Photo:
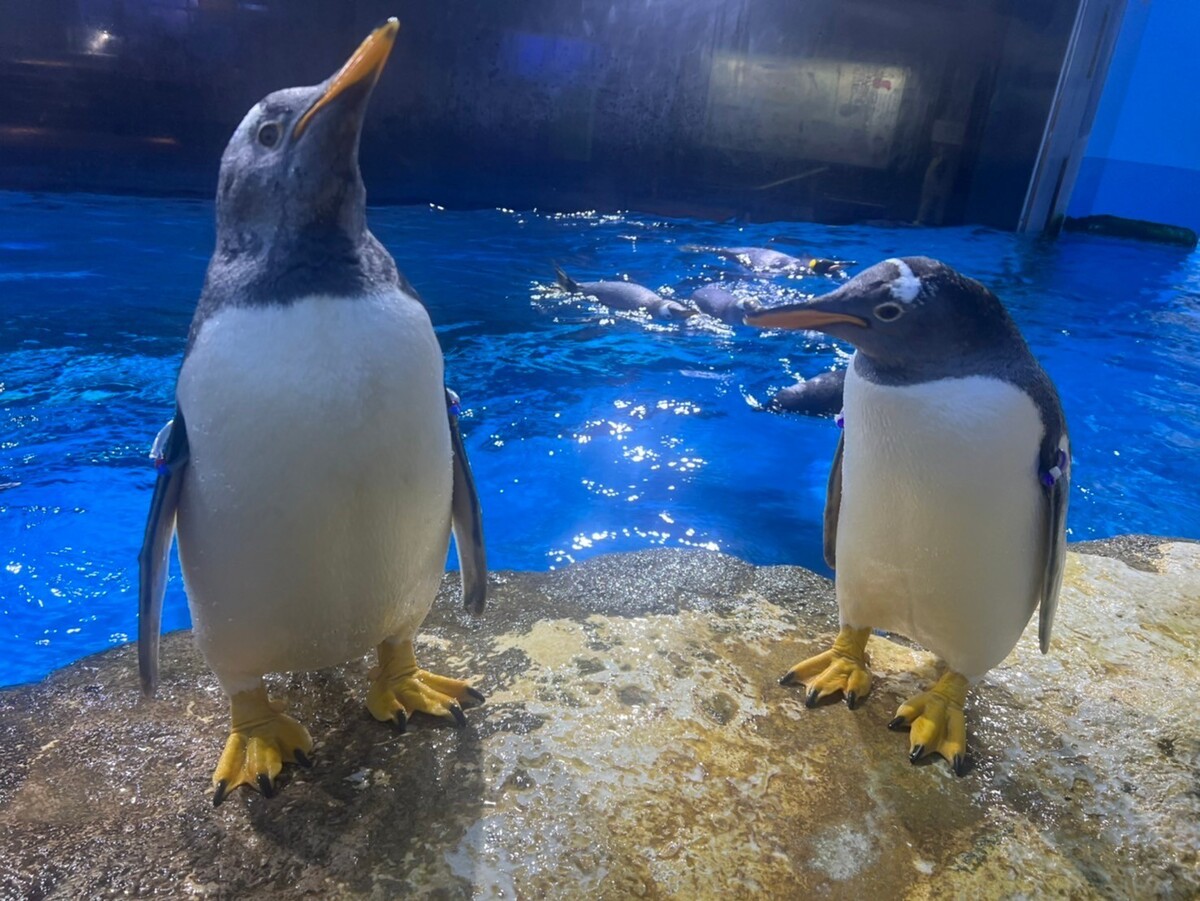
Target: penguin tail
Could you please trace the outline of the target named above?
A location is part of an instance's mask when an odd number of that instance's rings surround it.
[[[573,293],[583,293],[580,285],[576,282],[556,263],[553,264],[556,275],[557,284],[564,290]]]

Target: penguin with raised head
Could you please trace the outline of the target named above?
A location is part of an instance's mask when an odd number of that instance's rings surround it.
[[[231,701],[231,732],[213,778],[216,804],[241,783],[271,795],[284,762],[308,765],[313,743],[306,729],[266,695],[264,674],[323,668],[377,650],[366,702],[374,717],[403,729],[417,711],[465,724],[462,708],[484,700],[468,683],[421,670],[414,656],[413,637],[431,606],[442,574],[452,525],[461,562],[465,607],[479,613],[486,599],[486,568],[479,505],[456,423],[457,401],[443,386],[443,356],[424,306],[367,226],[357,148],[367,102],[394,43],[399,23],[392,18],[369,36],[340,70],[319,86],[275,91],[253,107],[237,128],[222,158],[216,207],[217,240],[178,375],[175,418],[156,443],[158,474],[140,560],[139,659],[145,692],[155,690],[161,610],[169,551],[175,529],[197,643]]]
[[[856,347],[844,384],[843,429],[830,474],[825,512],[824,556],[835,572],[841,629],[830,650],[793,666],[780,682],[805,684],[807,706],[842,692],[851,709],[869,692],[871,681],[866,646],[872,627],[910,637],[941,658],[948,668],[934,686],[901,704],[890,726],[910,729],[910,760],[937,752],[961,775],[967,763],[964,705],[969,686],[1010,653],[1039,603],[1039,646],[1047,652],[1063,574],[1070,449],[1065,419],[1054,384],[1035,359],[1011,317],[991,290],[940,262],[921,257],[884,260],[833,292],[803,304],[772,308],[747,316],[747,323],[763,327],[821,330]]]

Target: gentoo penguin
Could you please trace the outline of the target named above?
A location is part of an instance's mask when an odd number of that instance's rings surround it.
[[[730,324],[742,325],[746,314],[760,310],[763,306],[761,302],[753,298],[739,297],[719,285],[709,284],[698,289],[691,296],[692,303],[702,312],[717,319]]]
[[[847,370],[839,369],[823,372],[805,380],[781,389],[772,397],[765,409],[774,412],[795,412],[813,416],[833,416],[843,409],[843,393]]]
[[[642,310],[657,318],[666,319],[687,319],[699,312],[676,301],[664,298],[652,290],[633,282],[610,280],[579,283],[573,280],[561,267],[555,266],[557,282],[564,291],[593,297],[600,303],[612,309],[630,311]]]
[[[1065,419],[1054,387],[995,294],[940,262],[920,257],[884,260],[833,292],[807,303],[769,309],[746,318],[757,326],[820,330],[856,346],[844,385],[843,429],[830,474],[825,512],[824,557],[835,570],[841,629],[831,649],[794,666],[780,681],[806,685],[808,707],[841,691],[851,709],[871,688],[866,645],[872,627],[906,635],[942,658],[948,669],[935,685],[900,705],[891,727],[910,727],[910,760],[936,751],[961,775],[966,763],[964,704],[969,685],[1010,654],[1038,603],[1040,647],[1047,652],[1063,573],[1070,451]]]
[[[143,687],[149,695],[157,682],[158,639],[169,549],[175,529],[197,643],[231,700],[231,733],[213,777],[216,804],[241,783],[271,796],[284,761],[308,765],[313,743],[306,729],[266,695],[263,674],[328,667],[377,649],[366,704],[375,718],[403,728],[417,710],[464,724],[463,708],[484,698],[466,683],[418,669],[412,639],[433,603],[454,524],[467,609],[481,611],[486,598],[486,567],[478,501],[455,421],[456,399],[443,388],[443,357],[425,308],[365,222],[365,193],[356,156],[366,104],[393,45],[399,22],[392,18],[373,32],[336,74],[320,85],[273,92],[251,109],[234,133],[222,158],[216,204],[217,242],[194,318],[177,384],[175,417],[156,445],[159,472],[141,553],[139,655]]]
[[[682,250],[714,253],[721,258],[736,263],[753,273],[769,275],[819,275],[844,276],[846,267],[854,265],[854,261],[843,261],[809,257],[798,257],[769,248],[749,247],[732,247],[724,248],[687,245]]]

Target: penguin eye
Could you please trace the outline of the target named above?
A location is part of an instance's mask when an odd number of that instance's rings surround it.
[[[259,129],[257,135],[257,139],[262,146],[269,148],[273,147],[277,144],[281,134],[281,128],[278,122],[271,121],[263,124]]]
[[[890,302],[885,302],[875,307],[873,312],[875,317],[881,321],[888,322],[898,319],[904,312],[903,308],[898,304]]]

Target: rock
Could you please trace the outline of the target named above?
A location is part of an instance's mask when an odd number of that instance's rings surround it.
[[[493,605],[480,621],[459,616],[453,576],[417,646],[424,665],[450,675],[473,674],[490,699],[461,731],[421,718],[402,737],[371,720],[363,708],[367,660],[319,673],[276,678],[271,686],[318,740],[312,770],[285,769],[280,795],[270,801],[242,788],[214,810],[208,781],[226,736],[226,703],[185,632],[165,637],[160,698],[141,701],[132,645],[80,661],[40,683],[0,693],[0,897],[447,897],[1020,897],[1195,897],[1200,890],[1200,728],[1193,698],[1200,671],[1200,544],[1131,544],[1138,570],[1121,561],[1119,543],[1100,546],[1109,556],[1071,553],[1051,654],[1040,656],[1032,626],[1013,655],[977,688],[968,711],[973,769],[956,779],[943,763],[909,766],[906,736],[885,729],[899,701],[934,675],[931,656],[898,642],[872,638],[875,690],[857,712],[839,704],[805,711],[800,690],[778,687],[775,679],[800,657],[821,650],[837,626],[831,583],[798,567],[756,567],[717,553],[663,550],[599,558],[555,573],[496,573]]]

